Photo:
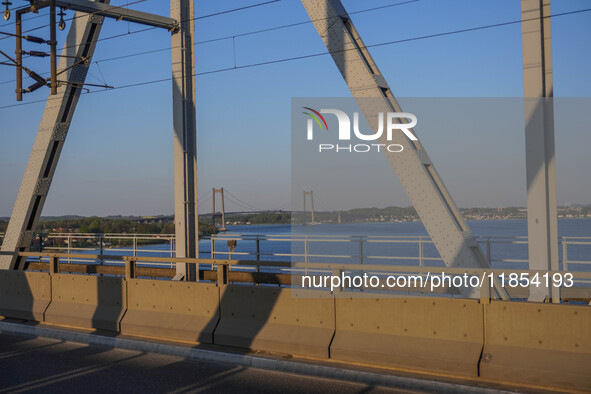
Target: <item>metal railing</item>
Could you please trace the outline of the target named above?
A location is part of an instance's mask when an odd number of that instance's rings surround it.
[[[311,263],[341,262],[367,264],[388,264],[417,266],[443,266],[443,262],[429,236],[349,236],[288,234],[284,235],[230,234],[211,235],[209,241],[200,241],[200,257],[221,258],[261,261],[276,260]],[[89,261],[76,256],[81,253],[93,253],[97,255],[129,255],[134,256],[175,257],[175,234],[105,234],[83,233],[50,233],[37,235],[31,250],[41,251],[66,252],[71,256],[66,260],[70,263]],[[496,268],[528,268],[527,237],[479,236],[477,240],[490,266]],[[564,272],[571,270],[580,271],[591,271],[591,237],[559,237],[559,269]],[[118,264],[116,260],[106,257],[99,259],[99,264]],[[174,264],[169,262],[168,267],[173,268]]]
[[[246,283],[260,285],[298,286],[305,270],[310,268],[308,263],[292,263],[283,261],[263,261],[218,259],[126,256],[81,254],[77,257],[88,260],[105,259],[117,261],[117,265],[61,263],[59,259],[64,260],[71,258],[71,254],[46,252],[0,252],[0,255],[18,255],[27,258],[25,270],[48,271],[53,274],[60,273],[76,273],[100,275],[112,275],[130,278],[173,278],[176,271],[171,268],[162,268],[166,264],[176,264],[180,263],[195,264],[199,281],[215,282],[219,285],[231,283]],[[560,274],[560,271],[461,268],[439,267],[413,267],[405,265],[385,265],[350,263],[312,263],[315,271],[335,275],[346,273],[364,272],[376,275],[409,275],[432,276],[444,273],[448,275],[457,276],[465,275],[486,278],[490,275],[497,278],[513,274],[544,275]],[[439,287],[433,291],[428,281],[419,285],[410,283],[406,286],[382,290],[370,289],[371,292],[401,294],[416,294],[420,295],[435,294],[451,296],[460,294],[459,289],[454,287]],[[589,303],[591,299],[591,287],[572,286],[568,287],[560,285],[561,299],[565,301],[581,301]],[[509,299],[526,299],[529,294],[529,288],[522,286],[514,286],[506,289]],[[475,298],[488,299],[497,298],[488,280],[483,282]],[[576,283],[591,281],[591,272],[575,272],[572,277]],[[339,288],[338,293],[356,291],[355,289]],[[240,272],[238,268],[249,268],[252,272]],[[156,266],[138,266],[139,261]],[[258,272],[260,268],[270,269],[272,272]]]
[[[429,236],[345,236],[303,235],[279,235],[275,236],[235,234],[223,234],[221,235],[212,235],[210,241],[210,258],[239,256],[244,259],[252,259],[259,261],[267,259],[288,258],[292,261],[301,261],[306,262],[322,260],[329,261],[333,259],[355,261],[361,264],[372,262],[417,265],[421,267],[426,265],[435,266],[443,266],[443,262]],[[476,237],[490,266],[511,268],[511,266],[520,265],[525,269],[528,265],[528,237],[489,236]],[[591,271],[591,237],[559,237],[559,262],[560,270],[565,272],[574,267],[584,271]],[[291,245],[291,252],[272,252],[273,247],[266,248],[264,243],[279,243],[282,242]],[[357,245],[348,249],[353,252],[348,254],[327,252],[335,249],[335,245]],[[382,248],[382,254],[369,254],[372,244],[388,245],[390,248]],[[310,250],[314,244],[326,244],[331,243],[330,247],[318,248],[320,252],[315,253]],[[237,246],[231,250],[223,244],[229,241],[237,241]],[[574,260],[568,246],[586,250],[577,250]]]
[[[106,257],[110,255],[153,256],[162,256],[175,257],[175,234],[125,234],[65,233],[49,233],[47,234],[39,234],[33,238],[33,248],[39,251],[64,252],[70,255],[68,263],[88,261],[77,256],[80,253],[95,252],[103,257],[98,259],[100,264],[117,264],[118,260]],[[155,245],[162,246],[154,250]],[[44,241],[39,242],[40,235]],[[174,267],[169,262],[168,267]]]

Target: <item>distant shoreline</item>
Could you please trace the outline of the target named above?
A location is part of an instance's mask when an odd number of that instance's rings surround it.
[[[285,223],[247,223],[233,224],[227,223],[226,226],[281,226],[297,224],[297,225],[301,225],[301,223],[295,223],[287,222]],[[370,224],[385,223],[406,223],[421,222],[421,220],[410,220],[406,221],[400,220],[402,221],[365,221],[347,222],[341,224],[361,224],[366,223]],[[519,220],[527,220],[526,216],[521,218],[498,218],[496,219],[492,218],[474,219],[470,218],[470,219],[465,218],[466,221],[501,221],[506,220],[510,221]],[[591,220],[591,217],[560,217],[556,220],[571,220],[575,219],[579,220],[584,219]],[[334,222],[317,222],[314,224],[339,224]]]

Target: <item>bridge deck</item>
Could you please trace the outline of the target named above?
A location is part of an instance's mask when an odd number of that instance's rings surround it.
[[[485,388],[483,383],[465,382],[451,378],[436,380],[418,375],[388,372],[292,358],[286,359],[279,355],[243,354],[234,349],[216,346],[205,346],[194,350],[205,352],[207,360],[195,359],[195,355],[188,354],[186,346],[164,342],[135,341],[130,337],[118,338],[73,330],[56,329],[43,324],[36,326],[0,321],[0,357],[6,361],[0,371],[0,392],[15,392],[28,391],[68,393],[79,392],[82,386],[89,392],[170,392],[178,393],[195,392],[288,393],[415,393],[438,392],[502,393],[504,388],[513,391],[516,387],[507,387],[491,382]],[[241,357],[250,358],[249,364],[232,362]],[[113,346],[117,341],[122,347]],[[533,391],[529,392],[547,392],[543,390]]]

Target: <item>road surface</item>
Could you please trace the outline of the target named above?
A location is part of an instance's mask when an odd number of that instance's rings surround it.
[[[0,334],[0,393],[8,392],[13,393],[21,392],[98,393],[118,392],[159,393],[225,392],[244,393],[396,393],[400,391],[354,383],[261,370],[233,365],[196,362],[178,357],[120,349],[107,348],[51,339]]]

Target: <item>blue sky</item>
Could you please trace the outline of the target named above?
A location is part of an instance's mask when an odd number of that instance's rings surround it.
[[[198,192],[205,213],[211,209],[211,188],[223,186],[246,203],[263,208],[287,207],[290,199],[290,110],[292,97],[350,97],[349,92],[329,55],[197,76]],[[170,214],[173,210],[171,89],[169,81],[138,87],[84,95],[80,100],[43,214],[48,215]],[[397,97],[522,97],[521,25],[515,25],[372,48],[371,52]],[[351,16],[367,45],[520,19],[519,2],[511,0],[421,1]],[[289,28],[196,45],[196,66],[199,73],[234,67],[234,51],[238,67],[327,51],[311,23]],[[0,151],[0,217],[10,214],[43,111],[44,103],[14,106],[14,68],[0,66],[0,117],[2,121]],[[170,47],[169,33],[155,30],[99,42],[87,82],[118,86],[170,77],[170,50],[116,60],[108,58]],[[487,179],[476,174],[499,164],[498,157],[480,160],[472,154],[470,165],[458,165],[459,149],[471,149],[440,138],[428,138],[422,139],[459,206],[500,206],[525,204],[525,157],[514,150],[512,161],[524,163],[514,173],[523,177],[523,184],[510,183],[493,199],[486,190]],[[591,11],[552,19],[554,84],[556,97],[591,97]],[[196,21],[196,42],[309,20],[305,10],[298,0],[283,0],[276,3]],[[581,147],[591,146],[591,136],[583,126],[563,141],[557,130],[558,203],[591,203],[590,158]],[[196,0],[195,16],[206,15],[258,2]],[[582,0],[552,0],[552,14],[590,8],[590,2]],[[347,0],[343,3],[349,12],[396,3],[396,0]],[[125,22],[107,21],[100,36],[105,37],[143,29]],[[168,15],[168,1],[146,0],[131,8]],[[46,99],[49,90],[26,94],[24,103]],[[404,199],[389,200],[386,195],[374,205],[405,205]],[[14,39],[0,40],[0,50],[13,53]],[[46,16],[25,22],[25,29],[48,23]],[[28,64],[38,72],[48,71],[47,61]],[[15,26],[0,22],[0,31],[12,31]],[[515,136],[515,144],[523,146],[523,134]],[[238,206],[228,201],[228,210],[243,210]],[[40,30],[36,34],[48,37],[48,31]],[[467,188],[466,176],[475,180]],[[65,32],[57,37],[63,43]],[[113,0],[112,4],[127,4]]]

